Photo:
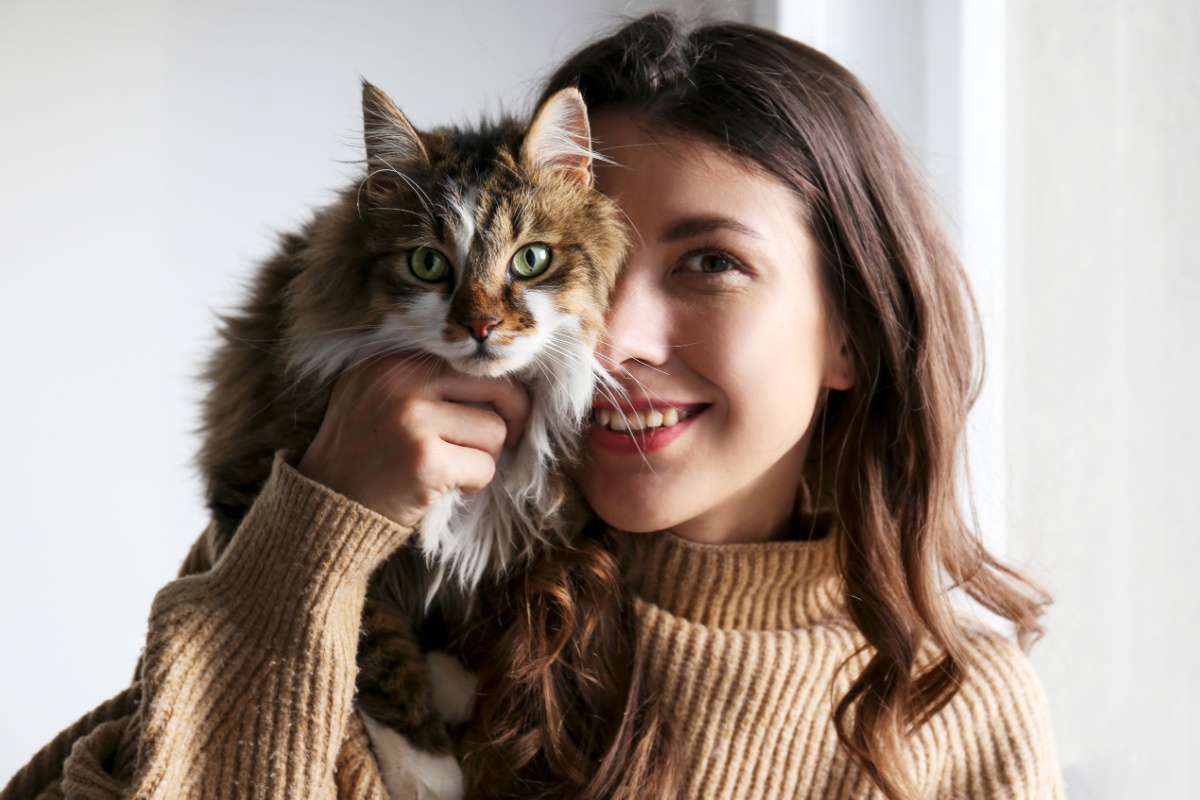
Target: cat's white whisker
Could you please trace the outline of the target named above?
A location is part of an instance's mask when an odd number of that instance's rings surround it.
[[[597,354],[598,359],[610,361],[615,368],[623,372],[628,379],[633,382],[643,395],[649,398],[659,400],[664,407],[672,405],[664,398],[656,392],[648,387],[629,371],[618,363]],[[619,388],[625,389],[623,384],[618,383]],[[619,403],[615,403],[619,408],[623,408]]]
[[[611,349],[615,352],[629,359],[637,361],[647,368],[660,373],[668,377],[671,374],[666,370],[647,363],[633,356],[626,351],[616,346],[610,341],[604,341],[605,346]],[[618,362],[610,357],[603,355],[597,351],[597,358],[611,363],[615,366],[619,366]],[[598,336],[595,340],[599,344],[600,340]]]
[[[557,389],[561,389],[561,381],[559,381],[553,372],[540,362],[535,362],[534,365],[542,376]]]
[[[620,363],[602,356],[598,356],[599,360],[610,362],[613,369],[624,375],[630,381],[645,395],[657,399],[662,400],[665,405],[670,405],[664,399],[648,387],[630,371]],[[623,387],[619,378],[613,375],[612,378],[618,385]]]
[[[628,213],[618,206],[617,210],[627,223],[627,228],[632,231],[640,243],[644,245],[645,239]],[[610,163],[607,159],[601,159],[608,163]]]
[[[392,164],[385,160],[381,159],[389,169],[389,170],[401,178],[414,192],[426,210],[429,211],[432,204],[432,200],[423,188],[413,179],[405,173],[399,170]]]
[[[416,217],[421,220],[425,219],[424,215],[412,209],[377,205],[372,207],[374,211],[385,211],[399,213],[409,214]],[[392,223],[401,228],[418,227],[422,227],[416,223],[400,224]]]
[[[656,344],[656,347],[661,347],[664,349],[676,349],[695,346],[704,343],[705,340],[697,340],[693,342],[678,344]],[[604,334],[595,334],[591,340],[598,343],[602,341],[611,344],[609,338]]]
[[[618,363],[595,352],[589,352],[589,357],[595,361],[597,383],[618,390],[623,396],[627,396],[627,390],[612,374],[609,370],[603,368],[599,362],[605,360],[612,362],[616,367],[624,372],[646,392],[650,392],[637,379]],[[553,340],[547,343],[547,347],[562,355],[576,360],[580,359],[579,354],[559,346],[557,342]]]
[[[540,359],[533,361],[533,365],[537,368],[560,390],[567,388],[561,376],[549,369],[545,363]],[[542,358],[547,359],[570,369],[568,362],[556,356],[548,349],[542,354]]]
[[[313,334],[308,334],[267,338],[252,338],[227,334],[226,338],[230,340],[245,344],[256,349],[262,349],[256,345],[285,344],[313,339]],[[321,332],[320,336],[327,336],[332,334],[349,333],[355,333],[375,330],[377,326],[373,324],[365,324],[363,325],[351,326],[340,328],[326,329]]]
[[[407,184],[430,217],[435,216],[432,202],[425,190],[412,178],[385,160],[381,158],[386,167],[370,171],[359,185],[356,197],[356,207],[361,219],[361,194],[362,188],[375,174],[394,174]]]

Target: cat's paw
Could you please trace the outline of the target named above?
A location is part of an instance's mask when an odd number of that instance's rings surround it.
[[[374,751],[382,779],[390,800],[462,800],[465,794],[462,768],[451,754],[437,754],[418,749],[404,736],[376,721],[360,709],[359,713],[363,721]]]
[[[466,669],[457,658],[442,652],[430,651],[425,654],[428,668],[432,701],[442,720],[449,725],[457,725],[468,722],[478,688],[478,676]]]

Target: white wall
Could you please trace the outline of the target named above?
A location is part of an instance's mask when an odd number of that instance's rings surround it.
[[[1056,596],[1047,637],[1034,651],[1034,662],[1047,688],[1071,800],[1200,797],[1200,580],[1200,424],[1195,410],[1200,384],[1200,78],[1200,3],[1165,0],[1011,0],[1009,16],[1009,102],[1008,376],[1007,431],[1011,467],[1014,549],[1046,578]]]
[[[482,109],[525,109],[546,69],[623,12],[634,15],[655,5],[691,5],[643,0],[518,0],[323,2],[116,0],[95,2],[0,1],[0,315],[0,497],[4,510],[0,572],[0,783],[56,732],[128,683],[142,643],[146,613],[155,590],[171,576],[205,521],[198,480],[191,466],[200,387],[194,378],[213,341],[214,312],[231,307],[254,263],[272,250],[274,233],[293,227],[343,183],[360,154],[359,75],[386,89],[418,125],[474,119]]]

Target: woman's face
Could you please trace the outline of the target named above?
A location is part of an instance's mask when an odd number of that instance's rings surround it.
[[[598,353],[629,393],[625,401],[600,393],[587,438],[589,462],[578,476],[585,495],[600,516],[618,529],[639,532],[667,529],[696,542],[740,542],[781,538],[786,534],[815,415],[825,387],[845,390],[853,382],[851,366],[823,308],[815,244],[804,227],[795,195],[776,179],[739,163],[705,140],[646,129],[630,114],[603,111],[593,118],[593,136],[601,153],[615,163],[596,165],[597,186],[617,202],[629,221],[634,248],[619,281],[608,318],[608,334]]]

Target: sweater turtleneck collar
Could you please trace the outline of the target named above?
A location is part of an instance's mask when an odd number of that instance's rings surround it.
[[[634,594],[674,615],[694,623],[718,628],[762,631],[796,629],[847,619],[836,561],[836,530],[832,529],[816,541],[782,541],[753,544],[710,545],[693,543],[668,532],[641,534],[613,532],[627,550],[630,583]]]

